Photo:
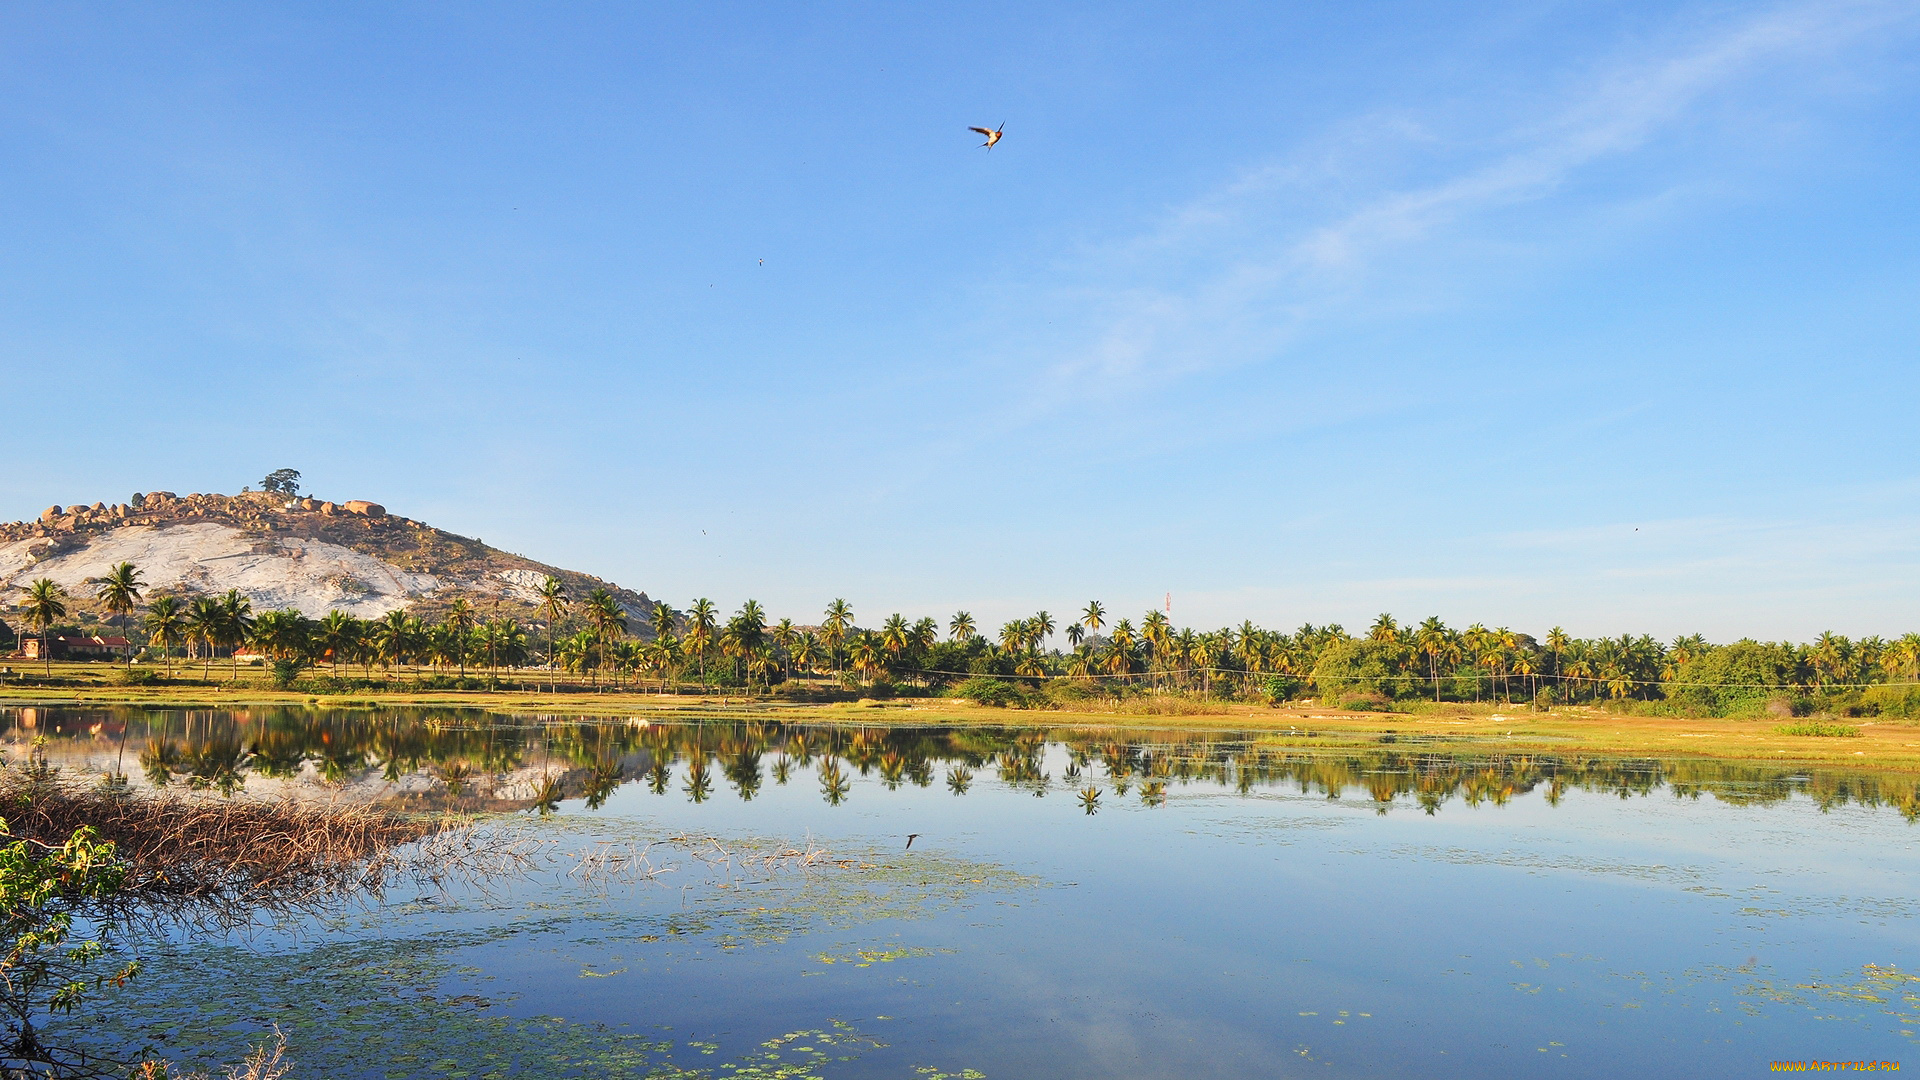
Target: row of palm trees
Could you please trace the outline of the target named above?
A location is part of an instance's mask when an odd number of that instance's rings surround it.
[[[509,616],[481,617],[466,598],[455,598],[437,623],[400,610],[366,621],[336,610],[316,621],[291,610],[255,614],[243,595],[154,596],[142,621],[152,646],[170,661],[176,647],[211,664],[214,653],[250,645],[274,661],[394,668],[426,663],[451,669],[521,667],[539,656],[534,634],[541,629],[548,670],[578,672],[597,685],[603,671],[617,682],[653,674],[663,690],[687,674],[753,689],[801,675],[828,674],[866,684],[949,681],[974,675],[1116,681],[1165,691],[1213,696],[1224,681],[1234,693],[1268,687],[1363,684],[1445,697],[1533,695],[1551,685],[1560,701],[1659,697],[1717,650],[1697,634],[1662,643],[1649,636],[1579,639],[1556,627],[1541,639],[1503,627],[1449,628],[1438,616],[1405,626],[1386,613],[1360,637],[1336,625],[1305,625],[1290,634],[1245,623],[1212,631],[1175,627],[1163,611],[1147,611],[1137,625],[1094,600],[1063,626],[1047,610],[1003,623],[990,641],[968,611],[956,612],[943,630],[934,619],[889,615],[877,628],[861,628],[845,598],[831,601],[813,626],[769,618],[754,599],[725,619],[711,599],[698,598],[684,611],[660,602],[636,625],[611,591],[596,587],[575,603],[563,582],[549,576],[538,590],[546,627],[524,625]],[[1828,632],[1807,645],[1777,644],[1779,677],[1814,690],[1920,677],[1920,634],[1854,641]],[[124,628],[144,597],[140,570],[125,561],[89,583],[95,598]],[[45,635],[67,613],[64,590],[45,577],[30,584],[23,606],[29,624]],[[1065,649],[1052,645],[1056,631],[1066,637]]]

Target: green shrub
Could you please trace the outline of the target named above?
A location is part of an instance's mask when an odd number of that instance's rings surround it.
[[[1304,680],[1294,676],[1281,674],[1269,674],[1263,682],[1264,696],[1267,704],[1271,705],[1299,698],[1305,688]]]
[[[278,689],[289,690],[306,666],[304,662],[295,658],[282,658],[272,661],[271,674],[273,685]]]
[[[1028,696],[1024,688],[1001,679],[973,676],[954,689],[953,696],[973,701],[978,704],[991,706],[1021,708],[1028,707]]]
[[[1400,664],[1406,657],[1405,650],[1396,645],[1368,640],[1345,640],[1332,643],[1320,654],[1312,673],[1312,680],[1328,700],[1337,700],[1346,696],[1372,694],[1384,699],[1416,695],[1424,688],[1401,676]]]
[[[1365,711],[1392,712],[1392,704],[1386,696],[1377,692],[1368,692],[1349,696],[1341,700],[1338,707],[1354,711]]]
[[[1675,684],[1667,690],[1668,700],[1717,715],[1755,715],[1764,711],[1770,701],[1782,695],[1780,687],[1793,685],[1799,678],[1799,658],[1789,645],[1744,640],[1710,651],[1683,664],[1676,673]]]
[[[1872,711],[1873,715],[1904,718],[1920,717],[1920,687],[1912,684],[1889,685],[1885,684],[1866,688],[1860,695],[1861,704]]]
[[[134,687],[159,685],[162,681],[161,672],[149,668],[127,667],[114,674],[112,681],[115,685]]]
[[[1775,726],[1774,731],[1779,734],[1798,736],[1827,737],[1856,737],[1861,735],[1861,730],[1857,726],[1821,721],[1808,720],[1793,724]]]

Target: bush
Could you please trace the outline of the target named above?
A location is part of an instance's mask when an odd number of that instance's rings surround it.
[[[1353,711],[1393,712],[1391,701],[1384,695],[1377,692],[1369,692],[1350,696],[1340,702],[1338,707]]]
[[[1273,705],[1299,698],[1305,688],[1304,681],[1294,676],[1279,674],[1270,674],[1265,679],[1263,685],[1264,694],[1267,704]]]
[[[1882,684],[1866,688],[1860,695],[1860,703],[1875,715],[1904,718],[1920,717],[1920,687],[1911,684],[1887,685]]]
[[[1069,707],[1094,702],[1105,702],[1114,696],[1092,681],[1064,678],[1054,678],[1044,682],[1039,689],[1039,693],[1049,705]]]
[[[1666,692],[1670,702],[1701,709],[1715,715],[1750,715],[1765,711],[1772,700],[1783,696],[1780,688],[1798,682],[1799,658],[1790,646],[1745,640],[1711,650],[1681,666],[1675,676],[1675,684]]]
[[[1367,640],[1344,640],[1329,645],[1321,654],[1313,669],[1312,680],[1330,701],[1351,695],[1376,695],[1383,699],[1415,695],[1422,689],[1412,680],[1399,677],[1400,663],[1406,652],[1398,646]]]
[[[953,696],[973,701],[977,704],[1000,707],[1024,708],[1028,706],[1028,695],[1022,687],[1001,679],[982,677],[973,677],[960,684],[953,692]]]
[[[112,681],[116,685],[134,687],[159,685],[162,681],[161,673],[150,668],[126,667],[114,675]]]
[[[271,675],[273,684],[278,690],[289,690],[306,666],[303,661],[293,658],[281,658],[272,662]]]
[[[1777,734],[1800,736],[1825,737],[1859,737],[1862,731],[1856,726],[1829,722],[1809,720],[1794,724],[1776,726],[1774,730]]]

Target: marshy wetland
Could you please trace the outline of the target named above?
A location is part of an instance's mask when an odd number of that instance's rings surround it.
[[[1776,1060],[1902,1060],[1920,1029],[1918,779],[1914,774],[1738,762],[1490,752],[1406,735],[1339,747],[1302,746],[1278,733],[800,724],[740,711],[649,718],[517,716],[462,709],[277,707],[227,710],[48,707],[0,709],[9,761],[37,753],[69,778],[124,771],[131,786],[194,790],[209,799],[287,796],[479,815],[478,829],[512,831],[533,857],[515,873],[414,884],[319,914],[228,933],[176,931],[141,945],[146,969],[87,1015],[76,1037],[205,1069],[234,1061],[277,1027],[300,1076],[1024,1077],[1621,1075],[1746,1075]]]

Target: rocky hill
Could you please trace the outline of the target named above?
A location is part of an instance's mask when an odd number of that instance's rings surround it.
[[[549,574],[561,580],[576,601],[593,588],[608,587],[626,610],[635,632],[655,605],[646,596],[587,575],[538,563],[385,511],[379,504],[363,501],[336,502],[263,493],[179,495],[157,492],[136,495],[126,503],[47,508],[36,521],[0,525],[0,600],[13,608],[30,580],[49,577],[73,595],[75,613],[95,609],[86,581],[122,561],[132,561],[142,572],[148,593],[220,593],[237,588],[259,611],[292,608],[316,618],[335,608],[368,619],[402,607],[434,617],[456,596],[466,596],[480,612],[529,616],[538,608],[537,588]]]

